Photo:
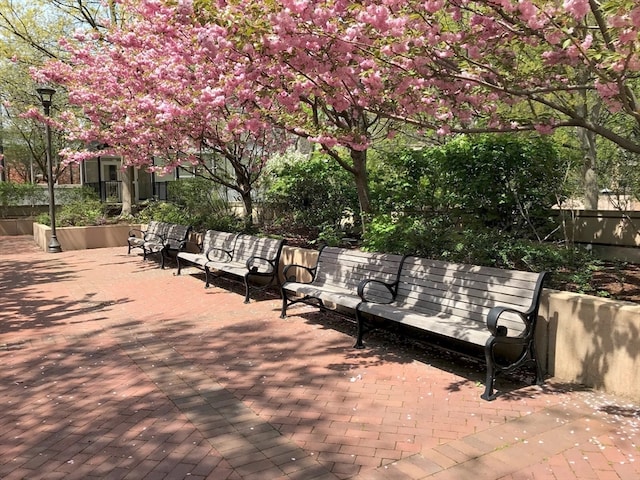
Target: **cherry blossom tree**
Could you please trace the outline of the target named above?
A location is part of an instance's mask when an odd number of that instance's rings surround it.
[[[640,153],[640,136],[632,133],[640,128],[640,108],[638,101],[640,62],[640,7],[636,2],[625,0],[566,0],[562,1],[514,0],[436,0],[428,2],[405,1],[400,7],[413,14],[412,21],[407,22],[408,38],[431,40],[418,47],[415,40],[407,44],[407,50],[400,59],[417,59],[421,54],[444,60],[435,73],[429,64],[426,73],[412,63],[413,73],[421,79],[433,74],[453,84],[468,83],[468,88],[459,90],[459,94],[473,94],[478,101],[495,103],[495,109],[489,117],[467,119],[461,123],[459,117],[446,127],[453,131],[520,130],[534,128],[544,132],[563,127],[575,127],[584,153],[585,197],[587,208],[596,208],[598,188],[595,176],[596,164],[596,138],[605,139],[629,152]],[[613,122],[602,121],[608,117],[618,118]]]
[[[252,190],[269,154],[286,146],[279,132],[246,109],[242,100],[224,91],[221,77],[226,74],[226,64],[202,46],[199,40],[201,27],[188,3],[173,5],[169,2],[144,0],[122,2],[127,14],[127,22],[121,26],[112,26],[106,34],[83,34],[62,42],[70,57],[69,61],[52,63],[35,74],[44,80],[63,85],[68,89],[70,102],[81,107],[80,115],[70,110],[58,116],[58,127],[66,129],[71,140],[81,145],[102,144],[108,146],[104,153],[121,156],[126,164],[140,168],[168,171],[184,166],[196,165],[212,179],[238,193],[244,204],[246,219],[250,221],[252,212]],[[81,161],[96,155],[89,150],[81,148],[62,152],[68,161]],[[234,173],[231,178],[209,161],[212,157],[229,162]]]
[[[44,76],[70,86],[73,100],[84,107],[89,126],[77,119],[76,138],[86,141],[100,138],[137,165],[147,165],[151,156],[170,158],[169,167],[197,159],[192,152],[235,135],[260,135],[272,124],[316,143],[354,176],[362,212],[369,213],[366,153],[376,136],[394,134],[387,121],[402,122],[443,135],[461,132],[537,130],[550,133],[556,128],[571,127],[583,132],[585,146],[597,135],[630,152],[640,153],[640,142],[613,124],[602,123],[594,115],[600,108],[624,117],[638,127],[637,88],[640,8],[631,0],[364,0],[355,3],[345,0],[284,0],[277,2],[243,0],[204,2],[150,0],[127,0],[122,3],[135,13],[131,22],[109,34],[110,48],[96,46],[94,38],[79,39],[80,47],[70,47],[74,65],[53,65]]]
[[[371,132],[383,117],[408,122],[439,133],[537,130],[546,134],[563,127],[576,128],[585,153],[585,175],[593,204],[596,137],[605,139],[630,152],[640,153],[640,141],[619,125],[639,126],[638,92],[640,7],[630,0],[364,0],[360,2],[289,0],[273,3],[243,0],[218,3],[213,19],[216,33],[222,32],[237,54],[245,55],[253,73],[247,77],[268,110],[277,105],[276,119],[293,131],[321,144],[331,154],[339,144],[352,152],[350,165],[334,152],[333,156],[356,176],[363,208],[366,212],[366,149],[372,140]],[[602,122],[602,111],[627,118],[628,122]]]

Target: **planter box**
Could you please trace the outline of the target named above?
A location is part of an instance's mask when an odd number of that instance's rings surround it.
[[[127,244],[128,232],[133,228],[140,228],[140,225],[117,224],[119,225],[90,226],[86,227],[58,227],[56,230],[57,239],[61,245],[63,251],[78,250],[98,248],[116,247],[121,246],[125,248]],[[51,236],[51,230],[49,226],[44,225],[37,223],[33,223],[33,233],[34,239],[37,244],[43,251],[47,251],[47,247]]]
[[[640,402],[640,304],[618,301],[568,292],[544,290],[537,333],[539,356],[547,362],[547,372],[558,380],[585,385],[608,393],[625,396]]]
[[[0,235],[5,236],[32,235],[33,233],[33,219],[4,219],[0,221]]]

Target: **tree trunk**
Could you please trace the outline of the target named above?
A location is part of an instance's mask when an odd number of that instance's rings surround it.
[[[134,174],[133,167],[129,166],[123,169],[122,174],[122,209],[120,215],[123,217],[127,217],[132,215],[133,193],[133,178]]]
[[[246,227],[251,227],[253,224],[253,200],[251,196],[251,191],[242,191],[241,196],[244,208],[244,221]]]
[[[588,129],[578,127],[577,131],[578,137],[583,154],[583,179],[584,197],[583,201],[585,210],[596,210],[598,207],[599,187],[598,189],[597,166],[596,134]],[[577,108],[579,114],[584,118],[595,124],[599,123],[599,116],[602,103],[600,99],[590,97],[585,90],[582,94],[582,102]],[[584,83],[586,83],[586,73],[582,71],[582,76],[585,76]]]
[[[587,210],[596,210],[598,207],[598,202],[599,192],[597,174],[597,155],[595,134],[592,132],[583,128],[578,128],[578,137],[580,141],[582,149],[584,153],[583,164],[584,200],[584,208]]]
[[[366,231],[366,227],[370,218],[371,211],[370,194],[368,181],[367,158],[367,154],[366,150],[362,151],[351,149],[350,154],[353,164],[353,173],[356,185],[357,193],[359,202],[362,231],[363,235]]]

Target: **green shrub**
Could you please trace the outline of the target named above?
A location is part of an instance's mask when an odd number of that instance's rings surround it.
[[[519,238],[509,233],[481,227],[467,228],[445,215],[435,215],[431,216],[414,214],[400,216],[378,215],[373,219],[365,236],[364,250],[414,255],[453,262],[538,272],[547,271],[552,274],[547,286],[553,288],[560,288],[564,285],[571,284],[579,291],[588,293],[590,281],[593,271],[600,268],[601,262],[595,258],[585,249],[568,248],[563,244]]]
[[[545,137],[522,135],[504,135],[461,136],[432,152],[433,161],[438,162],[441,174],[439,187],[452,202],[451,206],[473,215],[487,227],[504,229],[528,236],[534,235],[543,236],[548,232],[548,211],[555,203],[562,190],[561,179],[564,166],[553,143]],[[542,229],[541,235],[537,230]]]
[[[0,205],[5,206],[14,206],[24,204],[32,205],[40,203],[46,199],[45,190],[40,186],[29,183],[22,184],[10,182],[0,182]]]
[[[380,214],[375,216],[370,223],[364,237],[363,248],[367,250],[403,254],[411,254],[421,256],[430,256],[439,255],[446,242],[447,237],[451,228],[450,223],[445,216],[405,215]]]
[[[563,194],[562,174],[566,167],[559,157],[555,146],[548,138],[532,135],[501,135],[458,136],[442,146],[386,152],[371,167],[371,181],[372,201],[378,213],[411,215],[420,214],[454,216],[466,229],[487,228],[503,230],[527,238],[543,238],[551,232],[554,224],[550,221],[549,210]]]
[[[197,231],[203,232],[209,229],[221,231],[242,231],[244,224],[242,219],[233,214],[227,202],[219,197],[215,185],[211,180],[197,177],[173,182],[169,186],[169,197],[173,200],[169,202],[150,201],[142,205],[136,216],[137,220],[142,223],[147,223],[151,220],[190,225]]]
[[[289,159],[276,166],[272,172],[271,182],[265,194],[265,208],[272,210],[275,223],[287,226],[293,230],[303,228],[333,227],[341,230],[343,226],[342,221],[346,213],[359,211],[357,196],[352,176],[334,161],[321,154],[315,154],[309,159]]]
[[[65,199],[66,203],[56,210],[56,226],[64,227],[67,226],[86,226],[101,225],[112,222],[107,218],[105,206],[100,200],[98,194],[92,189],[88,187],[67,189]],[[49,213],[43,213],[37,217],[37,222],[50,225]]]

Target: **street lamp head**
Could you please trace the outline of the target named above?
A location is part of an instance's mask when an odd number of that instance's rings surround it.
[[[36,89],[43,106],[46,107],[50,107],[52,103],[52,97],[56,92],[54,89],[46,87],[41,87]]]

